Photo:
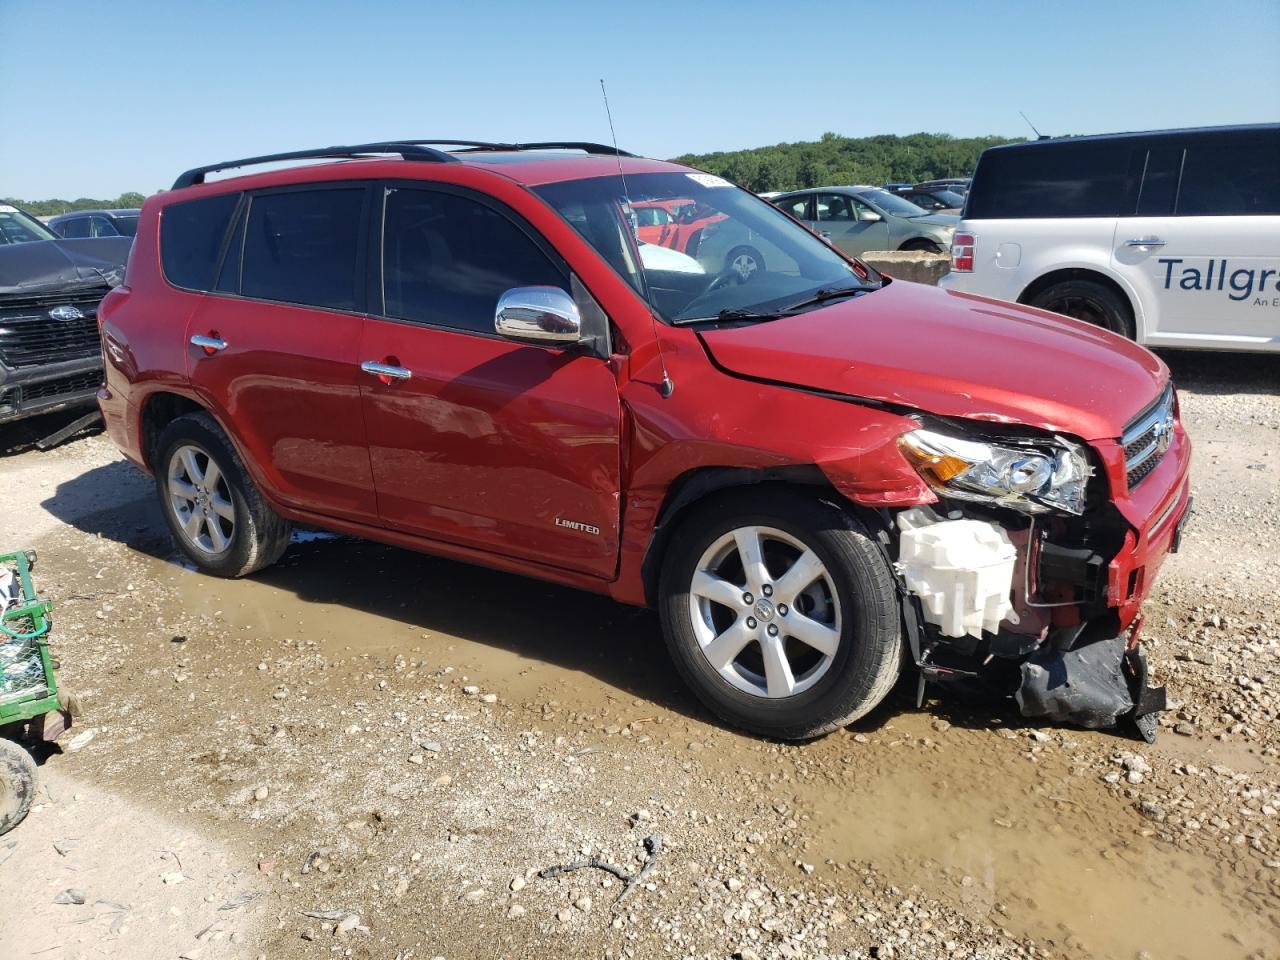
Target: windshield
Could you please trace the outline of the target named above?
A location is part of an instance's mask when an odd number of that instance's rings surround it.
[[[138,221],[138,216],[125,216],[115,215],[112,219],[114,225],[122,236],[135,236],[137,231]]]
[[[927,211],[913,203],[901,197],[881,189],[858,190],[857,196],[868,200],[884,212],[894,216],[910,218],[926,215]]]
[[[948,189],[932,191],[931,195],[934,199],[944,204],[948,207],[959,208],[963,206],[964,202],[964,197]]]
[[[54,234],[38,221],[14,207],[0,204],[0,244],[11,244],[56,239]]]
[[[553,183],[535,189],[652,307],[665,322],[678,323],[722,319],[722,310],[744,316],[782,310],[828,289],[868,289],[868,277],[824,242],[769,204],[721,178],[707,174],[675,172],[626,176],[597,178]]]

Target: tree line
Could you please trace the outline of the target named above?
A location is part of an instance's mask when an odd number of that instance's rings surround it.
[[[798,142],[734,151],[682,155],[673,159],[724,177],[753,192],[780,191],[818,186],[859,184],[880,185],[887,182],[918,182],[934,178],[970,176],[983,149],[1015,141],[997,136],[958,138],[943,134],[884,135],[856,138],[826,132],[818,141]]]
[[[100,209],[124,209],[140,207],[146,196],[137,192],[127,192],[114,199],[107,200],[88,198],[80,198],[73,200],[54,199],[33,201],[27,201],[14,198],[0,198],[0,203],[11,205],[35,216],[49,216],[81,210]]]
[[[722,176],[754,192],[778,191],[817,186],[861,183],[877,185],[887,182],[918,182],[932,178],[969,176],[984,148],[1014,141],[998,136],[959,138],[944,134],[883,135],[855,138],[826,132],[818,141],[804,141],[733,151],[681,155],[674,160]],[[125,192],[112,201],[88,198],[29,201],[7,198],[2,201],[38,216],[49,216],[77,210],[139,207],[145,198],[140,192]]]

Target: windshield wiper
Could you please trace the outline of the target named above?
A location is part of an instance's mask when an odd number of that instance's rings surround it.
[[[728,308],[720,311],[714,316],[687,318],[675,320],[676,325],[689,325],[699,323],[745,321],[769,321],[777,319],[783,315],[783,311],[762,313],[742,308]]]
[[[787,306],[783,312],[788,312],[824,303],[832,300],[854,295],[864,292],[869,288],[862,286],[855,287],[831,288],[821,288],[809,298]]]

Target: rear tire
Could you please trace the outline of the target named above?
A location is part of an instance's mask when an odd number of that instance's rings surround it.
[[[680,674],[706,706],[733,725],[762,735],[784,739],[806,739],[826,734],[868,713],[887,695],[898,674],[902,647],[901,628],[893,576],[880,551],[852,518],[838,507],[783,490],[757,488],[716,498],[681,522],[664,559],[659,591],[660,614],[670,654]],[[762,567],[750,560],[758,542]]]
[[[1115,291],[1101,284],[1085,280],[1069,280],[1054,284],[1041,291],[1028,301],[1031,306],[1074,318],[1108,330],[1131,340],[1135,339],[1134,325],[1129,306]]]
[[[36,789],[37,769],[35,761],[31,754],[19,745],[7,739],[0,739],[0,836],[15,828],[26,816],[32,803]]]
[[[166,426],[156,443],[155,483],[162,510],[177,547],[203,572],[225,578],[241,577],[275,563],[289,545],[291,526],[264,501],[228,438],[208,413],[200,412],[176,418]]]

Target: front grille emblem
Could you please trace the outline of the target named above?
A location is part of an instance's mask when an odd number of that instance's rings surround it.
[[[63,304],[51,308],[48,312],[48,316],[52,319],[65,322],[80,319],[84,317],[83,312],[76,306],[69,304]]]
[[[1171,411],[1166,414],[1165,419],[1157,420],[1153,427],[1153,438],[1156,444],[1157,450],[1160,454],[1165,453],[1171,445],[1174,429],[1174,419]]]

